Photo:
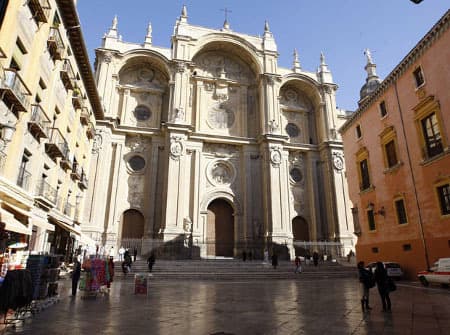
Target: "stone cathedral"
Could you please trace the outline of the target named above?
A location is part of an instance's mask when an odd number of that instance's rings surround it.
[[[187,9],[183,7],[180,17],[176,20],[170,49],[152,45],[152,28],[149,23],[143,44],[124,42],[119,34],[117,17],[103,39],[102,46],[96,50],[95,68],[98,91],[105,109],[105,119],[97,123],[90,180],[90,206],[85,214],[90,221],[81,228],[102,246],[117,249],[132,241],[143,255],[157,248],[171,249],[172,256],[185,257],[188,249],[190,257],[238,257],[244,250],[251,251],[257,257],[262,257],[265,249],[271,252],[277,248],[284,259],[316,250],[325,242],[339,242],[341,256],[354,248],[353,226],[344,165],[342,144],[338,129],[346,120],[346,113],[336,107],[335,94],[337,87],[322,55],[316,72],[302,70],[296,50],[291,69],[278,67],[276,42],[267,22],[261,37],[234,32],[226,19],[222,29],[213,29],[192,25],[188,21]]]

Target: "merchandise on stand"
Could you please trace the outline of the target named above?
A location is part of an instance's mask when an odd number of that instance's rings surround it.
[[[113,271],[111,271],[111,260],[106,258],[95,257],[91,257],[84,260],[82,267],[84,271],[81,276],[79,285],[79,289],[85,293],[81,298],[91,297],[95,297],[101,292],[107,292],[106,287],[110,288],[109,287],[113,279]]]
[[[32,312],[32,295],[33,297],[32,279],[30,271],[23,269],[19,270],[12,270],[8,271],[1,287],[0,288],[0,314],[4,315],[4,323],[6,324],[14,322],[18,320],[23,320],[28,312]],[[11,310],[15,312],[12,315],[8,313]]]

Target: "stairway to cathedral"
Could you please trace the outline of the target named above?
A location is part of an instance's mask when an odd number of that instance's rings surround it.
[[[152,273],[154,280],[270,280],[293,279],[298,278],[301,276],[313,278],[346,277],[356,277],[356,269],[351,267],[332,262],[321,262],[318,266],[302,264],[302,273],[298,274],[294,273],[295,266],[291,261],[280,261],[277,269],[273,269],[270,263],[265,263],[261,260],[246,261],[230,259],[206,259],[204,260],[156,260]],[[121,270],[121,262],[115,262],[115,276],[120,278],[133,279],[135,273],[148,273],[147,261],[139,259],[131,265],[132,267],[131,272],[125,276]]]

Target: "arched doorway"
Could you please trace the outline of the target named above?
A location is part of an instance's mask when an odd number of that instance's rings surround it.
[[[310,239],[309,231],[309,227],[307,222],[303,217],[297,216],[292,221],[292,229],[293,233],[294,241],[309,241]],[[308,249],[304,247],[297,245],[295,245],[295,254],[299,256],[304,256],[308,254]]]
[[[143,215],[137,210],[133,209],[129,209],[123,213],[122,220],[122,225],[121,246],[130,250],[131,254],[136,247],[138,254],[141,254],[142,239],[144,235],[144,225],[145,223]]]
[[[207,223],[207,254],[210,256],[216,256],[233,257],[234,243],[234,224],[233,209],[228,202],[222,199],[216,199],[208,206]]]

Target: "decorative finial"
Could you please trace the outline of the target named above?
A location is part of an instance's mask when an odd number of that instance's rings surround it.
[[[320,59],[321,65],[326,65],[325,61],[325,57],[323,52],[321,52],[320,55]]]
[[[111,29],[113,30],[117,30],[118,20],[118,19],[117,15],[115,15],[112,21],[112,24]]]
[[[265,32],[269,32],[270,31],[269,24],[267,20],[265,20],[264,30]]]
[[[187,18],[187,10],[186,5],[183,5],[181,13],[181,17],[183,18]]]
[[[367,60],[367,64],[373,64],[373,60],[371,55],[371,51],[367,48],[364,50],[364,54],[366,55]]]
[[[147,34],[146,35],[144,44],[151,45],[152,43],[152,26],[150,21],[148,24],[147,30]]]
[[[225,18],[223,25],[223,29],[225,30],[229,30],[230,28],[230,26],[228,20],[228,13],[229,13],[233,12],[227,8],[222,9],[220,10],[224,12]]]
[[[298,53],[296,48],[294,48],[293,58],[294,56],[293,65],[293,70],[294,72],[298,72],[301,68],[300,63],[298,57]]]

